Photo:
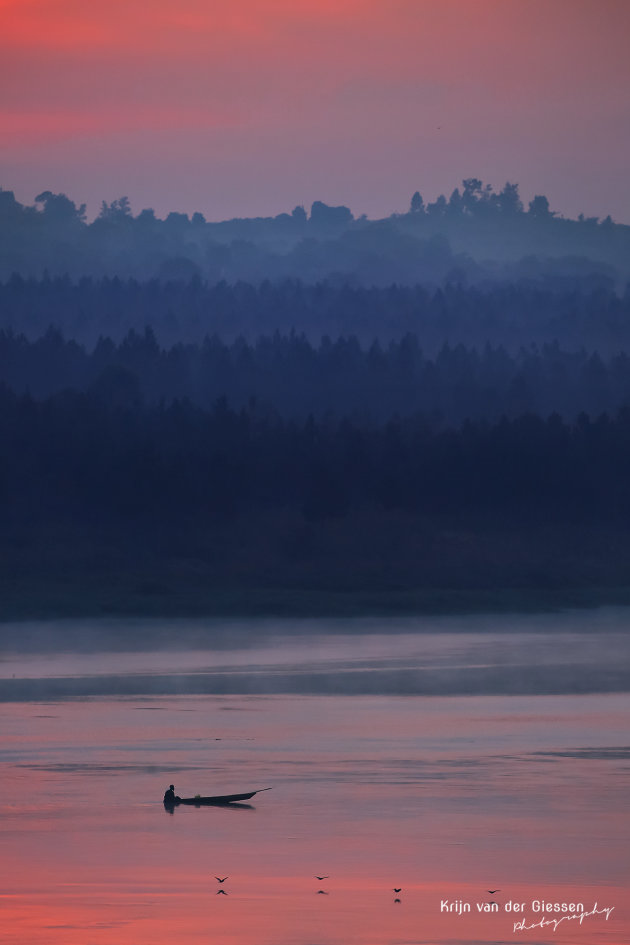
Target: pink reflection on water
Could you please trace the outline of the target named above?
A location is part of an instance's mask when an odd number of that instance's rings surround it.
[[[401,943],[548,942],[620,945],[629,938],[630,924],[626,905],[628,818],[627,696],[422,698],[338,697],[184,697],[4,705],[1,746],[3,788],[1,821],[3,942],[49,945],[154,945],[205,942],[239,945],[371,945]],[[513,932],[514,916],[504,904],[543,898],[615,907],[608,921],[596,915],[572,926]],[[181,795],[246,790],[273,785],[273,790],[252,800],[253,810],[177,808],[171,816],[160,803],[161,794],[171,780]],[[474,903],[492,900],[486,889],[499,889],[500,913],[478,914]],[[471,914],[440,911],[443,900],[471,902]],[[226,876],[225,897],[214,876]]]

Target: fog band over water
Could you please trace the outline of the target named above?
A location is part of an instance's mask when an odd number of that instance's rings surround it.
[[[366,620],[229,622],[214,621],[85,621],[13,625],[0,666],[0,701],[14,701],[99,696],[206,694],[417,695],[497,695],[614,693],[630,691],[630,642],[625,611],[611,609],[587,613],[570,613],[552,616]]]

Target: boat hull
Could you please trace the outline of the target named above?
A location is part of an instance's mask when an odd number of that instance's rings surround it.
[[[175,801],[175,805],[179,804],[195,806],[218,806],[249,800],[258,792],[255,791],[237,794],[202,797],[186,798],[179,798]]]

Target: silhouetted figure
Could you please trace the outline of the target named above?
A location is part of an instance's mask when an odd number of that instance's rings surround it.
[[[318,881],[322,881],[330,877],[328,876],[315,876],[314,879],[315,877]]]
[[[498,892],[502,890],[499,889],[495,889],[497,890],[488,890],[489,894],[493,895]]]
[[[401,903],[401,899],[399,898],[395,898],[394,901],[395,904],[397,904]]]
[[[179,797],[175,795],[174,790],[174,786],[172,783],[167,790],[164,795],[164,805],[169,806],[173,806],[180,801]]]
[[[396,893],[400,893],[402,889],[403,888],[395,888],[392,890]]]
[[[221,878],[217,876],[217,877],[214,878],[220,883],[221,883],[225,882],[229,877],[228,876]]]
[[[227,896],[228,895],[223,889],[219,889],[217,892],[217,895],[223,895]]]

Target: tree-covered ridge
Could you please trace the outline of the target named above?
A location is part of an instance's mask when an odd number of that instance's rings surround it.
[[[118,518],[125,527],[149,517],[189,528],[192,521],[212,523],[271,508],[295,507],[307,521],[343,516],[356,509],[406,510],[445,517],[454,514],[470,522],[481,514],[489,520],[535,516],[544,521],[559,521],[576,515],[630,521],[630,409],[594,420],[583,414],[570,424],[555,415],[545,418],[529,414],[492,423],[468,421],[456,428],[436,430],[419,415],[375,425],[347,418],[296,421],[261,415],[253,409],[234,410],[222,399],[210,411],[183,402],[154,406],[107,404],[96,394],[66,391],[42,401],[14,394],[4,387],[0,389],[1,501],[5,523],[28,518],[69,520],[87,515],[89,520]]]
[[[355,217],[346,206],[332,207],[315,200],[308,215],[302,206],[274,217],[208,222],[202,214],[170,213],[162,220],[149,208],[134,215],[127,196],[102,205],[97,218],[88,223],[85,205],[46,190],[36,196],[34,205],[21,205],[10,190],[0,190],[0,279],[16,272],[26,276],[56,275],[152,278],[188,278],[195,274],[211,281],[298,278],[311,282],[330,277],[370,285],[429,283],[438,286],[448,279],[472,282],[513,278],[512,266],[525,258],[524,272],[534,276],[545,258],[561,258],[589,260],[588,268],[618,284],[629,277],[630,227],[592,217],[566,221],[553,212],[545,195],[536,195],[525,210],[515,184],[508,183],[498,192],[475,178],[466,179],[447,199],[444,195],[426,204],[418,191],[411,199],[409,212],[378,221]]]
[[[208,411],[184,401],[165,405],[107,403],[98,392],[63,392],[41,401],[0,388],[0,613],[11,614],[125,612],[216,613],[227,591],[232,612],[246,610],[268,589],[267,609],[282,599],[308,592],[342,594],[352,613],[354,596],[380,594],[380,607],[395,606],[398,594],[441,593],[450,608],[458,592],[523,588],[539,595],[550,589],[587,591],[625,585],[630,561],[629,525],[630,417],[628,410],[593,420],[584,415],[573,422],[527,415],[494,423],[470,422],[448,429],[436,429],[418,415],[376,424],[345,418],[287,420],[249,408],[234,410],[223,400]],[[313,602],[321,611],[331,604]]]
[[[492,185],[485,184],[479,178],[467,178],[462,181],[462,189],[454,188],[448,200],[441,194],[434,202],[426,204],[418,190],[413,195],[410,202],[409,213],[415,215],[462,217],[463,216],[488,218],[494,216],[513,217],[524,214],[525,209],[519,194],[518,184],[507,182],[500,192],[495,192]],[[529,202],[527,213],[534,218],[548,220],[559,215],[551,210],[548,198],[543,195],[537,195]],[[597,226],[599,221],[597,217],[586,218],[580,213],[579,222]],[[603,222],[606,227],[613,223],[612,219],[608,215]]]
[[[198,343],[215,334],[226,342],[241,337],[252,343],[261,335],[302,333],[315,345],[324,337],[354,336],[366,347],[377,339],[383,344],[413,333],[425,353],[434,354],[445,344],[482,348],[485,344],[502,345],[514,353],[520,347],[557,341],[563,348],[597,350],[604,356],[630,349],[630,291],[620,294],[585,277],[580,283],[571,274],[562,279],[557,272],[543,283],[524,280],[510,284],[471,286],[451,283],[440,289],[421,286],[360,287],[330,282],[310,284],[297,281],[208,284],[197,278],[164,282],[111,279],[24,279],[17,275],[0,284],[0,328],[35,340],[53,326],[68,338],[93,348],[101,335],[119,343],[131,330],[141,334],[150,325],[161,344]]]
[[[124,407],[189,402],[207,410],[223,397],[235,409],[248,408],[254,415],[298,419],[348,416],[377,426],[393,417],[423,416],[425,424],[435,429],[459,425],[466,420],[498,422],[501,417],[514,419],[526,412],[546,416],[555,413],[570,421],[584,412],[595,416],[630,405],[630,358],[623,351],[605,358],[582,349],[570,352],[555,343],[526,347],[512,353],[501,346],[486,344],[481,349],[445,344],[433,355],[425,354],[416,336],[362,346],[355,337],[324,338],[315,345],[299,334],[263,336],[250,343],[241,338],[229,343],[214,335],[200,344],[178,344],[162,349],[150,328],[141,333],[131,331],[119,344],[102,337],[91,351],[51,330],[31,343],[22,335],[0,331],[0,379],[13,391],[41,400],[68,390],[87,392],[102,405]]]

